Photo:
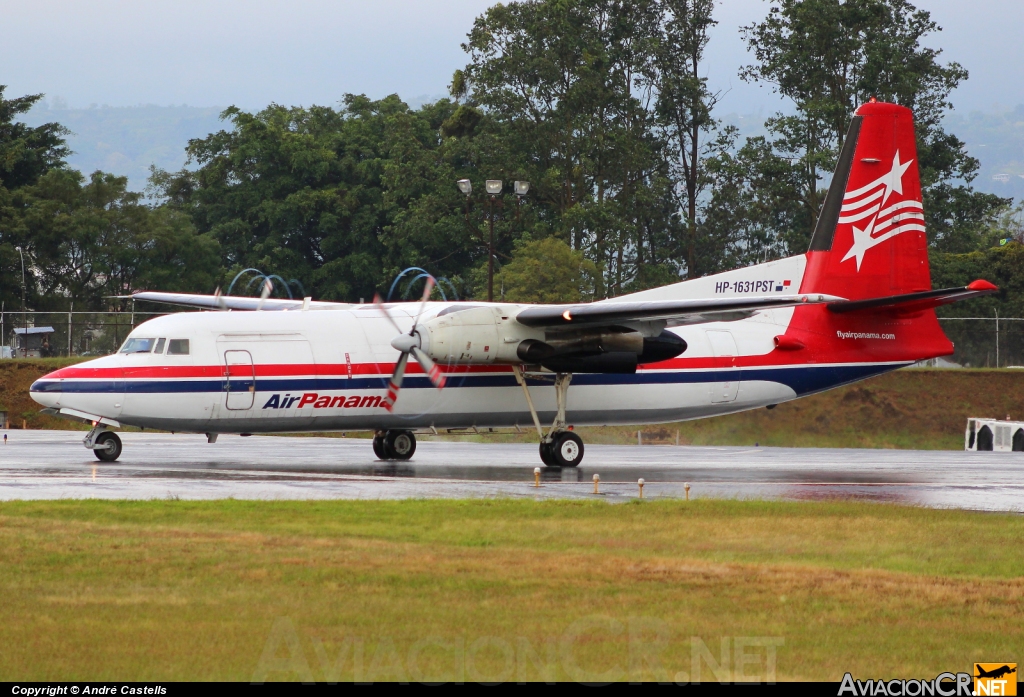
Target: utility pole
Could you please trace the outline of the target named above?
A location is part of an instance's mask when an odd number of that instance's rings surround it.
[[[22,307],[23,333],[21,340],[21,345],[23,357],[27,357],[27,325],[26,302],[26,288],[25,271],[24,258],[22,246],[15,247],[19,252],[21,259],[22,281]]]
[[[996,368],[1000,368],[1000,358],[999,335],[999,321],[998,310],[995,310],[995,325],[996,361]]]

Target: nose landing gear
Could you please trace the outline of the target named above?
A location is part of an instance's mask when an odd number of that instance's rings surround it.
[[[115,432],[107,430],[105,426],[98,424],[89,432],[83,442],[86,448],[91,449],[99,460],[105,462],[112,462],[117,460],[122,452],[122,444],[120,439]]]
[[[416,442],[414,434],[410,431],[400,430],[389,430],[387,431],[378,431],[373,438],[373,449],[376,456],[382,460],[409,460],[416,451]]]

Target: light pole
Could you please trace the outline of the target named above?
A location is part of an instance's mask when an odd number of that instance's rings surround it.
[[[494,226],[494,209],[503,207],[503,202],[498,198],[502,192],[503,184],[502,180],[485,180],[485,187],[487,198],[487,206],[489,234],[486,246],[488,251],[488,283],[487,302],[493,302],[493,282],[495,249]],[[466,197],[465,219],[469,224],[469,216],[470,200],[472,193],[472,182],[468,179],[462,179],[457,181],[458,188]],[[519,208],[523,198],[529,191],[529,181],[514,181],[514,192],[517,198],[517,208],[516,215],[518,223],[520,217]]]
[[[26,291],[25,270],[23,250],[21,246],[17,246],[16,248],[20,255],[21,260],[22,280],[22,305],[23,333],[21,340],[21,345],[23,357],[27,357],[27,325],[26,302]]]

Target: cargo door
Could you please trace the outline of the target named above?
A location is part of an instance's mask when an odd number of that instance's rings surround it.
[[[712,383],[711,403],[723,403],[735,401],[738,394],[740,372],[735,369],[737,352],[737,345],[731,332],[727,330],[707,330],[706,334],[711,346],[713,355],[717,358],[726,358],[731,360],[718,362],[720,368],[724,368],[721,375],[726,379]]]
[[[225,370],[225,376],[226,408],[233,411],[248,410],[253,407],[255,396],[255,369],[252,356],[248,350],[224,350]]]

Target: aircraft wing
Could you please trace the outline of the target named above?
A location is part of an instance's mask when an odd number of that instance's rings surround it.
[[[313,302],[301,300],[270,298],[263,300],[253,297],[207,295],[142,291],[124,297],[132,299],[167,304],[216,310],[262,310],[269,311],[300,310],[308,307],[319,308],[337,306],[341,304],[325,302]]]
[[[587,304],[538,306],[525,309],[515,317],[518,322],[529,327],[564,328],[642,321],[664,321],[675,326],[720,321],[732,321],[747,317],[759,310],[805,305],[843,302],[844,298],[821,294],[790,295],[692,299],[640,302],[604,302]]]

